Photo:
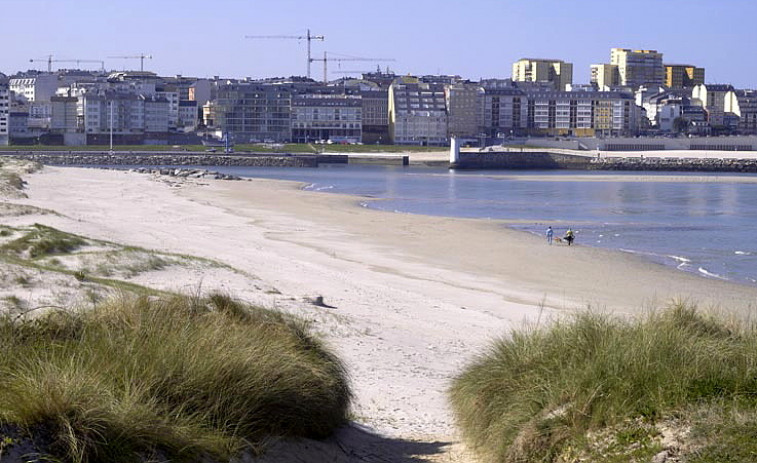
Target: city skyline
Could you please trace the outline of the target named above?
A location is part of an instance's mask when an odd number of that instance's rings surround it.
[[[752,44],[757,43],[757,32],[748,22],[757,11],[756,3],[744,0],[686,2],[682,0],[637,0],[620,9],[598,0],[583,0],[566,7],[564,2],[553,0],[532,2],[483,0],[445,2],[421,0],[407,4],[392,0],[368,8],[345,0],[310,2],[296,0],[262,1],[220,0],[210,4],[194,0],[157,2],[137,1],[109,3],[107,9],[93,0],[4,0],[7,11],[14,12],[6,23],[11,46],[3,56],[0,71],[10,74],[29,69],[47,70],[46,58],[74,60],[104,60],[108,70],[140,69],[139,59],[113,59],[109,56],[149,54],[154,58],[144,60],[145,69],[164,75],[218,76],[231,78],[306,75],[306,45],[305,40],[245,39],[246,35],[305,35],[308,28],[315,35],[325,35],[326,41],[312,41],[312,56],[320,60],[324,52],[369,58],[393,58],[391,62],[329,62],[330,79],[343,75],[332,71],[369,71],[388,67],[399,74],[456,74],[469,79],[510,77],[512,63],[523,57],[560,59],[573,64],[574,83],[588,83],[590,65],[609,61],[609,48],[655,49],[663,53],[666,64],[688,63],[707,69],[707,83],[729,83],[740,88],[757,88],[757,63],[749,59]],[[322,61],[312,63],[312,78],[322,78]],[[80,68],[97,69],[98,63],[81,63]],[[68,63],[53,63],[55,67],[75,67]],[[723,12],[732,12],[725,21]]]

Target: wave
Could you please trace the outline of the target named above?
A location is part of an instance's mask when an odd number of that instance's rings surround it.
[[[727,278],[718,274],[710,272],[704,268],[699,266],[698,270],[700,273],[706,276],[723,280],[727,280]]]
[[[735,251],[734,253],[735,255],[739,255],[750,256],[754,254],[752,252],[744,251]]]

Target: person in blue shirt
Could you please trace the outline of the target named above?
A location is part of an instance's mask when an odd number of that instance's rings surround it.
[[[546,235],[548,243],[549,244],[551,245],[553,241],[553,237],[554,233],[552,228],[550,225],[546,231]]]

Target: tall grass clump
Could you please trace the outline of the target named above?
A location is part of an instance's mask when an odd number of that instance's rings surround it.
[[[587,433],[607,427],[624,426],[634,420],[653,422],[694,406],[735,403],[745,404],[752,409],[757,402],[757,330],[752,326],[731,324],[703,314],[683,303],[678,303],[663,311],[652,313],[639,320],[621,320],[593,313],[581,313],[567,320],[556,321],[547,327],[518,331],[498,341],[454,380],[450,395],[457,421],[467,442],[488,462],[555,461],[571,447],[580,446]]]
[[[47,436],[49,454],[68,462],[143,461],[153,458],[176,461],[205,457],[228,459],[246,446],[255,446],[271,436],[325,437],[344,422],[351,396],[342,364],[319,341],[311,336],[301,321],[276,312],[243,305],[224,295],[215,294],[205,298],[178,296],[160,300],[144,297],[122,298],[83,312],[53,312],[25,323],[7,318],[0,320],[0,427],[11,425]]]

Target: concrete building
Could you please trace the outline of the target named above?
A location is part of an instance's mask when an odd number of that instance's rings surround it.
[[[636,88],[642,85],[662,85],[664,82],[663,54],[653,50],[636,50],[620,48],[612,48],[610,56],[610,64],[618,67],[618,71],[619,85]]]
[[[639,109],[634,103],[633,95],[626,92],[584,90],[574,91],[562,91],[510,84],[506,81],[481,81],[485,92],[484,99],[483,132],[489,137],[532,135],[543,136],[594,136],[635,135],[638,131],[641,113]]]
[[[698,101],[702,107],[706,110],[708,116],[707,120],[711,127],[719,127],[725,125],[726,103],[726,96],[735,89],[731,85],[723,84],[700,84],[695,86],[692,91],[692,98]]]
[[[217,97],[203,106],[203,121],[207,127],[221,133],[227,133],[235,141],[240,143],[254,141],[286,142],[292,139],[291,124],[292,99],[296,93],[296,87],[288,84],[273,84],[246,82],[228,82],[217,85]]]
[[[39,73],[39,74],[15,77],[9,80],[10,90],[19,101],[26,102],[47,102],[56,92],[60,83],[58,75],[53,73]]]
[[[445,95],[448,118],[448,137],[454,136],[460,138],[477,138],[481,133],[481,127],[483,123],[483,100],[484,90],[478,83],[458,83],[445,86]]]
[[[419,82],[416,78],[404,77],[396,79],[390,86],[388,107],[389,115],[389,131],[392,142],[398,144],[427,146],[432,145],[440,146],[448,144],[447,131],[447,117],[444,84],[427,83]]]
[[[739,117],[737,128],[738,132],[742,134],[757,134],[757,90],[734,90],[728,92],[725,99],[724,111],[735,115]]]
[[[292,100],[291,117],[292,142],[305,143],[322,140],[340,143],[356,143],[361,141],[362,135],[362,104],[360,95],[318,93],[306,93],[295,95]]]
[[[671,88],[690,88],[705,83],[705,69],[686,64],[665,64],[665,77],[664,86]]]
[[[184,131],[193,131],[197,129],[198,123],[198,101],[179,101],[179,105],[178,128]]]
[[[5,146],[9,145],[10,104],[11,100],[9,82],[6,76],[0,74],[0,146]]]
[[[516,135],[523,135],[527,133],[527,123],[528,109],[527,98],[523,91],[509,84],[497,83],[492,81],[482,82],[484,88],[481,132],[488,138],[503,138]]]
[[[612,87],[620,86],[620,77],[617,65],[607,64],[593,64],[591,67],[590,83],[597,89],[601,91],[607,90]]]
[[[512,80],[518,82],[551,82],[556,90],[565,90],[566,85],[572,84],[573,70],[572,63],[568,63],[561,60],[544,59],[523,58],[512,64]]]
[[[83,120],[80,121],[77,115],[77,108],[78,98],[74,97],[60,96],[53,96],[51,99],[51,116],[50,131],[53,133],[59,133],[64,134],[69,133],[84,132]]]

